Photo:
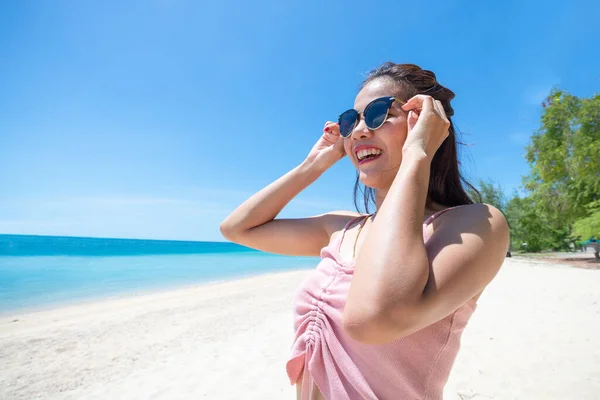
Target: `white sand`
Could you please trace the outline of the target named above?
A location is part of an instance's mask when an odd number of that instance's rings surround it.
[[[470,399],[479,400],[490,399],[575,400],[600,399],[600,270],[585,270],[550,264],[523,262],[508,258],[500,272],[481,297],[478,308],[463,335],[462,346],[445,392],[445,399]]]
[[[308,271],[297,271],[117,300],[106,301],[0,319],[0,399],[174,399],[195,398],[218,399],[295,399],[295,389],[288,384],[285,365],[293,337],[291,303],[293,292]],[[600,398],[600,271],[545,266],[508,260],[499,275],[480,300],[480,305],[463,337],[463,347],[447,387],[447,399],[596,399]]]

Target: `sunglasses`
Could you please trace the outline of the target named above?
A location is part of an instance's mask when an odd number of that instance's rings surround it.
[[[366,125],[371,130],[375,130],[382,126],[388,116],[389,111],[394,101],[403,102],[394,96],[386,96],[371,101],[365,108],[362,114]],[[341,137],[348,138],[355,128],[360,120],[360,113],[354,109],[350,109],[341,114],[338,119]]]

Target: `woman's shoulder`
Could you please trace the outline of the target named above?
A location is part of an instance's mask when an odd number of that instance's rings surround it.
[[[444,209],[431,225],[434,231],[443,224],[451,225],[462,231],[467,231],[475,233],[483,233],[483,231],[488,231],[494,235],[495,231],[501,234],[509,228],[505,217],[501,211],[492,205],[484,203],[475,203],[473,204],[461,205]]]
[[[485,203],[472,203],[474,204],[469,204],[452,207],[448,208],[448,214],[454,218],[461,217],[465,218],[465,217],[477,219],[481,219],[498,218],[504,219],[504,215],[499,209],[492,205]]]
[[[345,228],[347,224],[354,220],[359,219],[360,217],[365,215],[355,211],[339,210],[335,210],[337,211],[332,211],[325,214],[326,218],[326,225],[325,227],[330,237],[331,237],[337,233],[339,233]]]

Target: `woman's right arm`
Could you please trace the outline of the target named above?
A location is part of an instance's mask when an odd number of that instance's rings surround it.
[[[338,226],[351,213],[345,212],[333,212],[306,218],[290,219],[276,219],[276,217],[287,204],[302,191],[316,180],[328,168],[344,156],[343,140],[339,135],[337,124],[327,123],[323,135],[315,145],[304,162],[252,196],[231,213],[221,224],[220,228],[224,238],[245,246],[268,252],[287,255],[317,256],[323,246],[328,244],[333,225]]]

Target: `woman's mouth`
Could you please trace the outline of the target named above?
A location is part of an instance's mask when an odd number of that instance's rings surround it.
[[[381,156],[382,152],[382,150],[375,148],[366,148],[368,149],[363,149],[359,150],[356,154],[358,163],[358,165],[362,165],[367,163],[373,161]]]

